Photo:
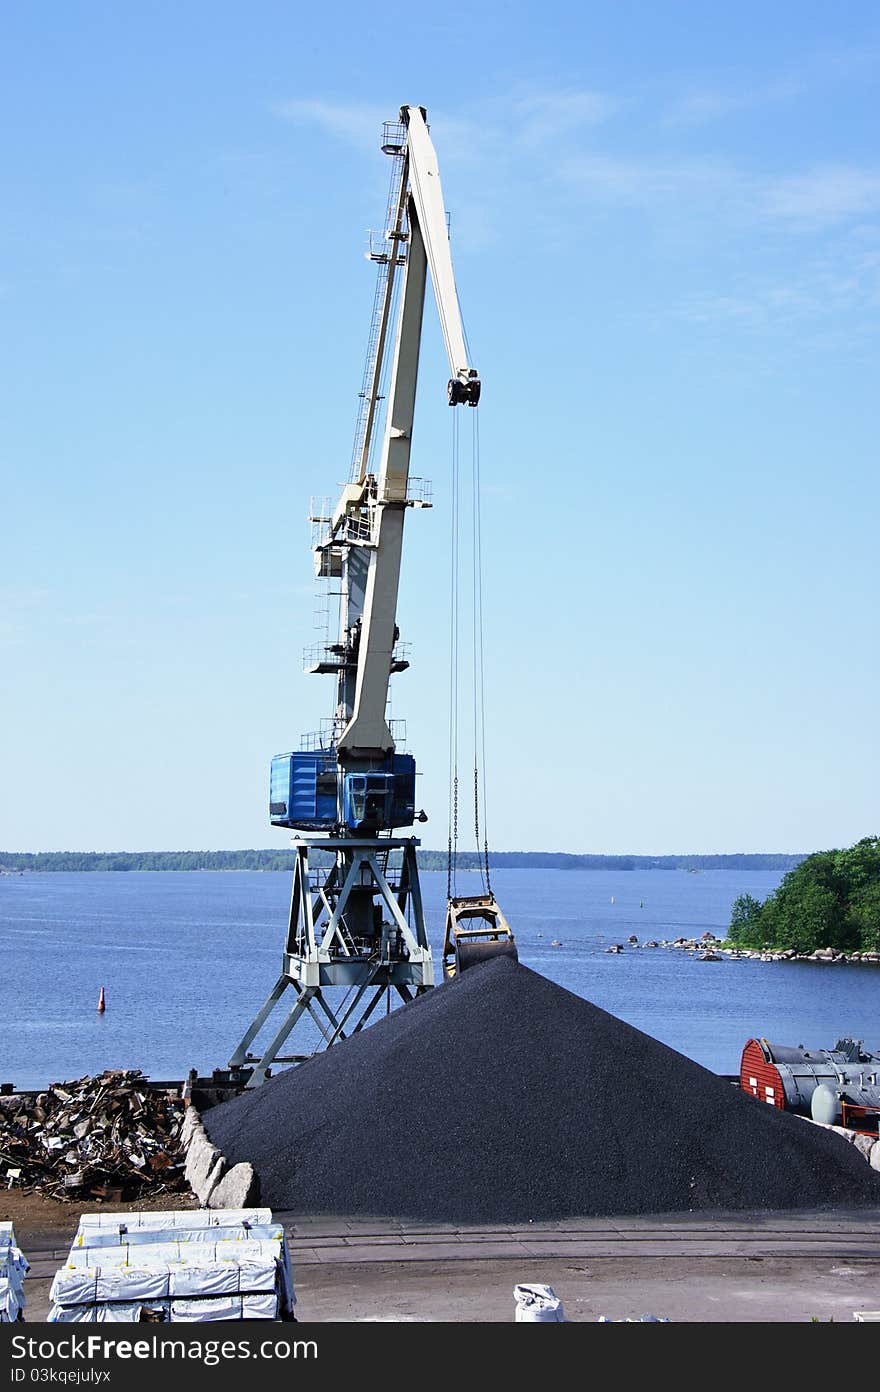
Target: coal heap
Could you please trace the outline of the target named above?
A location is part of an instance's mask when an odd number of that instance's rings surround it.
[[[880,1198],[880,1176],[842,1138],[754,1099],[666,1046],[510,959],[500,958],[470,969],[339,1045],[205,1113],[205,1128],[230,1162],[250,1161],[260,1177],[262,1202],[301,1214],[386,1215],[438,1222],[517,1222],[579,1216],[706,1210],[822,1208],[875,1204]]]

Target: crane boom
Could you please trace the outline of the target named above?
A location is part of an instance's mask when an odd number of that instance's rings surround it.
[[[451,374],[450,393],[455,394],[453,384],[465,390],[452,405],[463,399],[474,405],[479,397],[479,387],[474,400],[473,386],[479,379],[469,362],[450,251],[446,212],[444,205],[437,157],[421,108],[407,107],[402,112],[407,122],[410,188],[424,242]]]
[[[394,742],[385,715],[397,631],[396,616],[404,517],[408,503],[409,466],[427,269],[431,276],[451,374],[447,392],[450,405],[477,405],[481,387],[477,371],[469,365],[453,269],[437,159],[421,108],[405,107],[400,110],[407,132],[403,180],[406,185],[407,250],[402,303],[394,355],[382,453],[375,497],[371,502],[373,547],[359,607],[351,586],[343,586],[347,591],[345,627],[349,636],[358,619],[356,681],[340,680],[337,719],[344,724],[337,741],[337,757],[350,765],[394,752]],[[362,508],[364,483],[345,490],[334,518],[341,520],[346,508]]]

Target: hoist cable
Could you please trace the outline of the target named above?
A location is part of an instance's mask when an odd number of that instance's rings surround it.
[[[484,656],[483,581],[481,506],[481,475],[479,417],[479,409],[473,411],[474,532],[475,614],[475,648],[474,679],[479,695],[479,773],[475,759],[475,797],[478,811],[480,781],[482,782],[483,842],[485,885],[486,893],[491,895],[487,825],[488,819],[486,781],[485,663]],[[480,851],[478,815],[474,823],[478,853]],[[475,729],[475,750],[477,746],[477,735]]]
[[[472,662],[473,758],[474,831],[476,849],[483,890],[487,891],[483,869],[480,859],[480,796],[479,784],[481,725],[481,671],[480,656],[482,645],[481,584],[480,565],[480,516],[479,477],[475,431],[472,430],[471,453],[472,565],[471,625],[472,631]]]
[[[459,684],[458,680],[459,610],[459,448],[458,412],[452,411],[452,479],[451,536],[450,615],[450,679],[449,702],[449,797],[447,875],[447,898],[451,900],[457,888],[456,878],[458,829],[458,718]]]

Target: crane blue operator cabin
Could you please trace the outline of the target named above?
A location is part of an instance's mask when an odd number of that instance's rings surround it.
[[[335,676],[335,711],[319,735],[303,737],[302,749],[275,756],[270,770],[270,821],[297,832],[289,923],[279,978],[230,1060],[232,1076],[252,1088],[263,1083],[272,1064],[302,1062],[309,1053],[280,1053],[291,1031],[307,1014],[318,1033],[318,1048],[330,1047],[363,1027],[382,999],[394,992],[406,1001],[434,986],[434,966],[425,926],[416,857],[417,838],[399,833],[426,817],[416,810],[415,760],[398,750],[386,715],[390,676],[409,667],[396,622],[404,518],[408,509],[431,506],[429,489],[408,474],[426,280],[430,271],[451,374],[447,389],[450,406],[478,406],[481,382],[469,359],[455,285],[438,164],[423,108],[408,106],[384,128],[382,149],[394,161],[384,234],[370,253],[379,270],[350,474],[335,507],[312,512],[315,572],[340,602],[337,637],[307,654],[306,670]],[[483,894],[456,898],[453,893],[455,852],[450,831],[450,871],[444,966],[448,975],[498,951],[516,954],[512,935],[490,890],[486,850]],[[394,340],[378,469],[373,463],[391,330]],[[255,1054],[250,1049],[283,997],[289,1007],[270,1041]],[[457,851],[457,770],[454,777]]]
[[[336,751],[319,749],[278,755],[272,759],[270,782],[270,819],[273,825],[310,831],[337,830],[342,826],[353,832],[373,833],[412,825],[415,821],[415,761],[412,755],[392,753],[372,765],[368,771],[356,772],[337,762]]]

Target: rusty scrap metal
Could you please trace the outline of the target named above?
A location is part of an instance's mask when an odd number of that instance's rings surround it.
[[[44,1093],[0,1095],[0,1189],[16,1187],[64,1201],[92,1198],[100,1201],[112,1195],[126,1200],[185,1190],[185,1156],[179,1140],[186,1103],[172,1092],[149,1089],[141,1070],[106,1070],[103,1074],[52,1084]]]

